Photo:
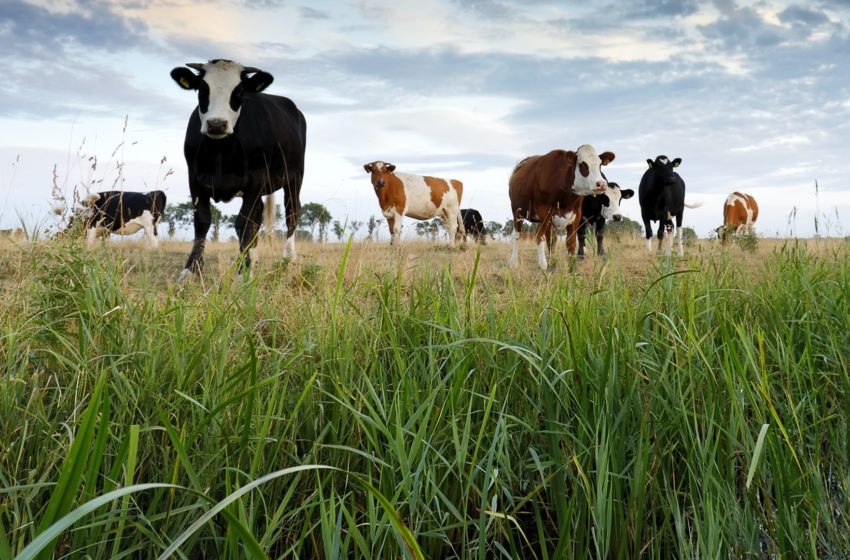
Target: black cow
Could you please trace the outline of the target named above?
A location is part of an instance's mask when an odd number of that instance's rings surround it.
[[[588,226],[594,226],[597,243],[597,255],[601,256],[605,254],[603,241],[605,227],[607,220],[618,222],[622,220],[622,212],[619,205],[622,200],[631,198],[634,194],[633,189],[621,189],[617,183],[609,182],[604,194],[583,197],[581,220],[577,234],[578,240],[578,257],[582,259],[585,255],[585,245]]]
[[[681,158],[670,159],[663,155],[658,155],[655,160],[647,159],[649,169],[644,173],[639,186],[639,200],[647,244],[647,250],[651,251],[651,240],[652,234],[651,221],[659,221],[657,234],[658,242],[658,251],[661,251],[665,230],[673,233],[667,250],[669,254],[670,247],[678,233],[678,255],[683,257],[682,221],[684,207],[693,208],[699,207],[700,204],[689,205],[685,203],[685,184],[681,177],[673,170],[681,164]],[[673,222],[675,217],[675,227]]]
[[[284,190],[284,204],[287,229],[284,256],[295,257],[294,237],[300,209],[300,191],[303,179],[306,138],[306,122],[304,116],[289,98],[261,93],[274,81],[269,73],[227,60],[215,59],[205,64],[186,64],[197,72],[181,67],[172,69],[171,76],[182,89],[198,91],[198,106],[190,115],[184,143],[184,154],[188,165],[189,188],[194,208],[194,244],[180,277],[202,270],[204,245],[211,222],[210,199],[219,202],[242,196],[243,202],[235,222],[235,228],[239,239],[242,272],[250,271],[250,249],[256,246],[257,233],[263,220],[263,197],[280,189]],[[273,200],[268,200],[269,210],[273,213]]]
[[[145,193],[136,192],[108,191],[92,194],[80,201],[84,209],[70,220],[68,229],[75,227],[77,220],[82,220],[87,243],[90,247],[99,236],[107,236],[111,233],[122,235],[131,235],[143,228],[151,247],[158,247],[158,241],[156,224],[161,220],[166,204],[166,194],[158,190]]]
[[[467,234],[471,234],[476,241],[482,244],[486,244],[486,229],[481,215],[479,211],[475,209],[460,209],[460,212],[465,231],[462,237],[465,243],[467,240]]]

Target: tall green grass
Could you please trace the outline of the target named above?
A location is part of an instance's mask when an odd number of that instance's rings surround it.
[[[840,558],[850,549],[850,437],[847,421],[850,410],[850,252],[846,244],[817,255],[791,243],[764,258],[757,274],[724,254],[703,254],[686,261],[659,259],[649,275],[637,277],[590,262],[578,274],[531,275],[482,272],[479,255],[462,271],[424,264],[412,270],[402,257],[389,271],[349,270],[347,249],[332,268],[307,261],[267,270],[246,281],[225,274],[183,285],[162,280],[163,262],[154,253],[86,252],[71,246],[35,246],[2,281],[6,287],[0,324],[0,560],[22,557],[408,558]]]

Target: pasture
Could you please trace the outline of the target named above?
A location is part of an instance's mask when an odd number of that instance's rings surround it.
[[[74,243],[0,244],[0,560],[15,558],[410,558],[845,558],[850,546],[850,243],[846,240],[760,240],[754,252],[704,239],[685,249],[685,258],[662,258],[646,253],[644,240],[607,241],[608,258],[589,257],[568,274],[561,239],[549,274],[539,271],[533,242],[521,241],[519,268],[509,271],[507,242],[453,251],[439,244],[299,244],[297,262],[280,262],[281,247],[261,246],[254,276],[247,282],[235,275],[236,244],[208,244],[205,278],[185,283],[175,282],[190,245],[165,241],[154,252],[129,242],[86,250]]]

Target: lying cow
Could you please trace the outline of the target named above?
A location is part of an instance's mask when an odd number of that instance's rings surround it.
[[[754,232],[754,224],[758,217],[759,209],[753,196],[739,192],[733,192],[727,198],[724,205],[723,217],[724,221],[723,225],[716,230],[722,243],[727,244],[731,236],[738,233],[751,234]]]
[[[598,155],[591,145],[582,145],[576,151],[554,150],[544,155],[531,156],[520,161],[513,170],[509,182],[509,192],[515,229],[512,235],[512,251],[508,266],[514,268],[518,266],[518,242],[523,220],[539,223],[536,233],[538,264],[542,270],[547,270],[546,247],[553,226],[558,231],[567,234],[566,244],[569,255],[575,255],[576,235],[582,212],[582,197],[605,193],[608,184],[600,169],[615,159],[613,152],[604,152]]]
[[[681,163],[681,158],[670,159],[663,155],[658,155],[655,160],[647,159],[648,168],[641,180],[639,187],[639,202],[644,225],[648,251],[652,251],[651,242],[652,232],[651,221],[659,221],[657,233],[658,245],[658,251],[661,251],[665,231],[672,232],[670,243],[667,249],[668,254],[674,239],[678,238],[678,256],[684,255],[682,232],[683,211],[685,207],[696,208],[702,204],[685,204],[685,183],[675,170]]]
[[[154,191],[146,193],[113,191],[90,194],[80,202],[83,208],[78,216],[72,217],[68,229],[75,227],[77,221],[81,219],[87,243],[91,247],[99,235],[105,237],[112,233],[123,235],[133,234],[143,229],[151,247],[158,247],[158,242],[156,225],[162,217],[166,203],[166,194],[162,191]]]
[[[371,181],[383,215],[386,217],[391,236],[391,245],[399,242],[403,217],[407,216],[419,220],[427,220],[440,217],[448,231],[448,246],[453,248],[456,234],[462,237],[466,234],[460,212],[460,205],[463,189],[462,182],[452,179],[446,179],[395,172],[396,166],[382,161],[375,161],[364,165],[365,171],[371,174]]]
[[[463,241],[467,242],[467,234],[471,234],[476,241],[482,244],[486,244],[486,228],[481,215],[479,211],[475,209],[461,209],[460,212],[464,228]]]
[[[609,182],[604,194],[593,196],[584,197],[582,204],[582,212],[581,219],[577,234],[578,240],[578,257],[582,259],[585,255],[585,245],[588,226],[594,226],[597,243],[597,255],[601,256],[605,254],[603,241],[605,226],[608,220],[618,222],[622,220],[622,213],[619,205],[622,200],[631,198],[635,192],[631,189],[621,189],[617,183]]]

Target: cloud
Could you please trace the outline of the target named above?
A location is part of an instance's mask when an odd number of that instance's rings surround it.
[[[783,23],[794,25],[800,25],[808,27],[814,27],[831,22],[829,17],[822,12],[817,11],[810,8],[799,6],[790,6],[778,14],[779,20]]]
[[[82,8],[60,13],[19,0],[6,0],[0,4],[0,21],[4,22],[0,36],[0,47],[5,56],[21,61],[37,59],[62,61],[66,53],[93,48],[106,51],[121,50],[148,45],[147,28],[142,20],[125,18],[114,12],[109,4],[100,2],[85,3],[88,9]]]

